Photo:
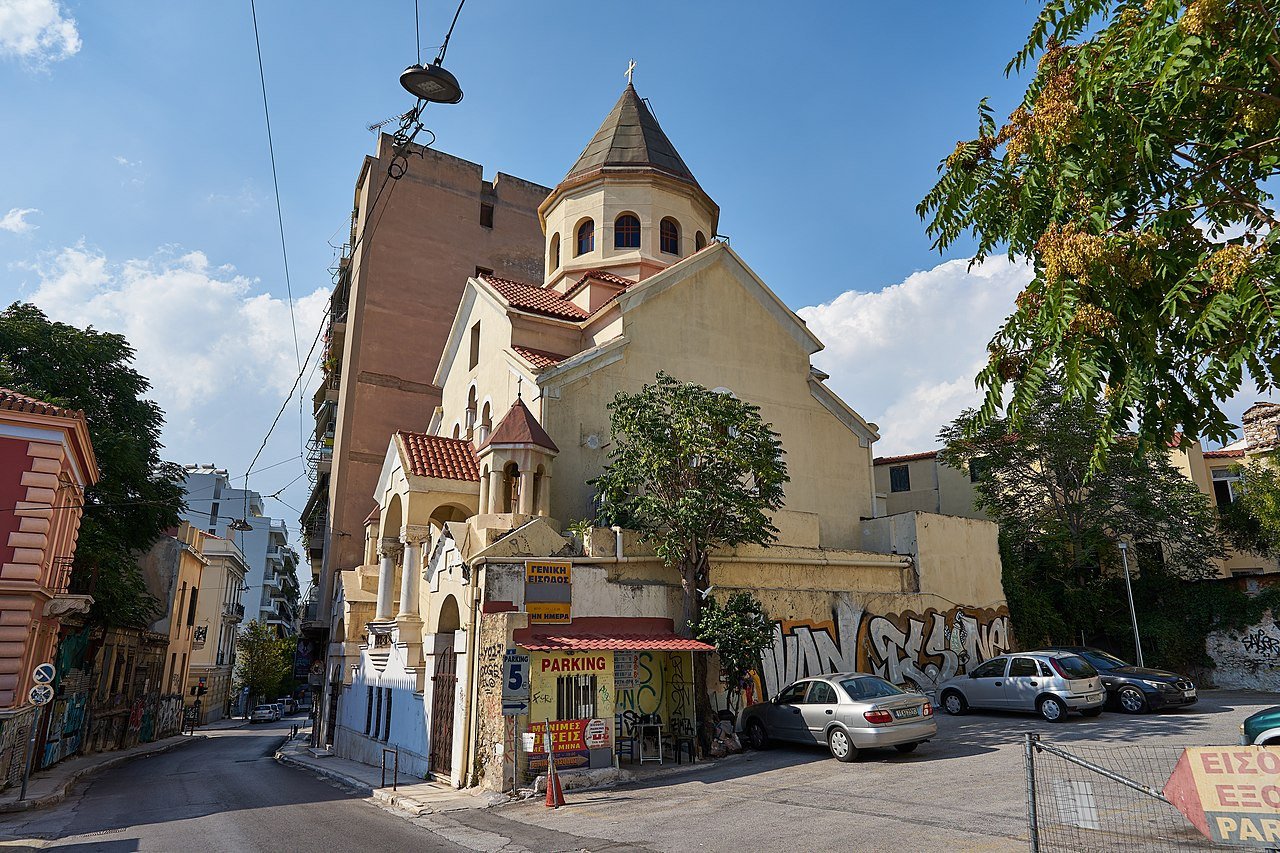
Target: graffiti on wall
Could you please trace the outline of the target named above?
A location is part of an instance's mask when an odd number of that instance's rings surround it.
[[[1206,640],[1206,651],[1216,664],[1212,677],[1218,687],[1272,691],[1280,690],[1280,628],[1273,613],[1266,613],[1258,623],[1242,632],[1218,631],[1211,633]]]
[[[941,681],[969,670],[973,665],[1012,648],[1007,608],[976,608],[956,607],[941,611],[930,608],[920,614],[909,611],[893,615],[870,615],[842,601],[828,621],[776,621],[773,646],[764,651],[758,687],[769,697],[798,678],[840,671],[873,672],[896,684],[909,684],[929,692]],[[744,702],[757,701],[762,697],[753,695],[757,685],[751,684]]]
[[[659,714],[666,720],[681,718],[691,718],[693,711],[692,672],[688,654],[656,651],[637,651],[622,657],[628,673],[622,682],[615,681],[617,712],[631,711],[637,714]],[[614,653],[616,662],[621,653]]]

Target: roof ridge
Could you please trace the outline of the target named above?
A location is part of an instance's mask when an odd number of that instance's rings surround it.
[[[84,411],[56,405],[36,397],[5,387],[0,387],[0,410],[23,412],[76,419],[86,419]]]

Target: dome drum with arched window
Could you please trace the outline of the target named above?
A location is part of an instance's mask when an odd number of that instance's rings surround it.
[[[588,270],[603,270],[633,281],[645,279],[707,245],[707,235],[716,233],[720,209],[701,187],[634,88],[630,84],[568,174],[538,209],[547,239],[547,287],[566,293]]]

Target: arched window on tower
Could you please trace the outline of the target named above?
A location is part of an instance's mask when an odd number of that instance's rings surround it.
[[[501,512],[512,513],[518,511],[521,480],[519,468],[516,462],[510,462],[503,468],[503,486],[501,500]]]
[[[487,400],[482,409],[479,427],[479,443],[482,444],[486,441],[491,432],[492,427],[491,420],[491,404]]]
[[[551,237],[548,260],[548,273],[554,272],[560,265],[560,235],[556,233]]]
[[[706,245],[706,239],[704,233],[698,230],[695,235],[695,251],[701,251]]]
[[[473,438],[474,430],[476,425],[477,407],[477,398],[475,386],[474,385],[469,388],[465,422],[466,438],[469,440]]]
[[[678,223],[670,217],[662,219],[660,226],[660,248],[663,253],[679,255],[680,251],[680,236]]]
[[[615,248],[625,249],[630,248],[639,248],[641,244],[640,229],[640,220],[631,213],[624,213],[615,220],[614,235]]]
[[[594,222],[590,219],[586,219],[578,226],[577,235],[576,255],[582,255],[594,251],[595,246],[594,233]]]

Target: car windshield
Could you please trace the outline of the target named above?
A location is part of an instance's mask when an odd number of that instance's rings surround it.
[[[842,681],[841,686],[853,701],[866,701],[874,699],[900,695],[906,695],[904,691],[881,678],[873,676],[853,678]]]
[[[1083,652],[1081,656],[1098,669],[1112,669],[1129,666],[1126,662],[1119,658],[1104,652],[1098,651]]]
[[[1076,655],[1066,655],[1055,659],[1058,665],[1068,678],[1075,679],[1091,678],[1097,675],[1097,671],[1086,659]]]

